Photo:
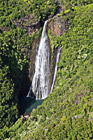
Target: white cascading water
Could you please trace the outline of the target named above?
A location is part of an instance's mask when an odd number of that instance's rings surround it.
[[[57,63],[59,62],[60,58],[61,48],[58,48],[56,60],[56,63],[54,73],[53,80],[51,88],[50,93],[51,94],[53,90],[56,79],[57,71]]]
[[[49,42],[47,33],[46,29],[47,31],[47,22],[49,21],[45,21],[42,34],[40,43],[37,55],[36,54],[35,67],[35,73],[33,77],[32,84],[29,90],[27,97],[32,96],[30,95],[31,93],[31,89],[32,91],[36,97],[36,100],[44,99],[48,96],[49,92],[49,88],[50,76],[50,69],[49,65],[50,67],[49,62],[50,62],[49,57],[50,56],[49,51]]]

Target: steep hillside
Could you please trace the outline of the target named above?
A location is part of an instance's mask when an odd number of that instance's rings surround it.
[[[89,140],[93,139],[93,79],[92,81],[93,73],[93,58],[92,54],[93,50],[92,48],[93,44],[93,26],[92,28],[93,22],[93,7],[92,0],[62,0],[58,1],[61,5],[61,13],[53,17],[58,10],[55,0],[13,0],[3,0],[0,3],[0,140],[44,140],[42,139],[49,140],[51,139],[56,140]],[[42,24],[50,15],[51,19],[49,21],[48,35],[50,40],[51,56],[53,55],[54,48],[61,47],[61,52],[60,61],[58,64],[58,68],[57,77],[53,93],[48,96],[44,101],[42,105],[38,106],[38,108],[32,110],[31,115],[26,122],[23,118],[19,118],[19,96],[20,84],[24,77],[25,67],[30,61],[30,54],[32,47],[33,42],[36,38],[40,37]],[[56,30],[51,27],[55,21],[55,19],[60,20],[61,25],[55,26]],[[58,28],[58,33],[53,33],[57,30]],[[62,10],[62,6],[64,7]]]
[[[69,23],[69,27],[66,33],[59,37],[57,37],[51,34],[51,31],[49,31],[50,41],[54,47],[60,46],[62,50],[61,55],[60,61],[58,64],[59,70],[58,68],[57,78],[54,89],[53,93],[47,97],[43,103],[43,104],[38,107],[37,109],[33,109],[33,110],[29,119],[22,125],[17,127],[17,130],[16,128],[10,129],[8,133],[8,137],[9,137],[16,140],[25,139],[25,140],[29,139],[34,140],[40,140],[44,139],[49,140],[51,139],[56,140],[91,140],[93,137],[93,88],[92,77],[93,77],[92,73],[93,69],[92,64],[93,64],[92,49],[92,34],[93,36],[92,28],[93,18],[92,10],[93,4],[88,4],[90,5],[82,6],[77,6],[72,9],[67,10],[56,16],[63,17],[64,21],[66,21]]]

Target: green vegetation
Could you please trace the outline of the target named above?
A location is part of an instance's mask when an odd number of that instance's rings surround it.
[[[11,27],[14,28],[15,26],[14,22],[13,24],[13,19],[21,19],[19,18],[24,17],[30,14],[33,14],[35,18],[36,17],[37,17],[42,21],[44,21],[47,16],[51,14],[54,15],[56,9],[56,5],[55,0],[47,0],[49,1],[44,0],[40,1],[42,0],[2,0],[2,2],[0,2],[0,26],[3,27],[9,27],[7,28]]]
[[[59,16],[63,16],[65,22],[69,22],[69,27],[67,31],[62,36],[58,37],[53,36],[49,30],[49,36],[52,41],[52,46],[56,47],[60,46],[62,49],[60,61],[58,64],[57,81],[56,79],[55,87],[53,93],[48,96],[45,100],[42,105],[38,106],[37,109],[32,110],[30,118],[24,123],[22,119],[18,119],[18,96],[19,84],[23,75],[24,71],[25,64],[28,63],[27,55],[32,46],[33,41],[36,37],[40,35],[40,30],[37,35],[34,32],[30,37],[27,33],[27,31],[16,27],[12,20],[12,19],[16,19],[20,20],[20,18],[32,13],[43,21],[50,14],[54,14],[56,6],[55,2],[51,0],[47,1],[45,0],[39,1],[41,0],[19,0],[21,1],[13,0],[14,1],[8,0],[10,1],[2,1],[0,4],[0,9],[2,9],[0,17],[0,129],[0,140],[6,139],[7,140],[11,139],[18,140],[22,139],[43,140],[43,139],[50,140],[50,139],[57,140],[91,140],[93,137],[93,85],[92,74],[93,68],[92,66],[93,62],[92,51],[92,46],[93,26],[92,28],[93,18],[92,10],[93,5],[91,1],[83,0],[73,0],[69,1],[65,0],[62,4],[66,4],[66,11],[62,12]],[[15,120],[17,122],[14,124]]]
[[[93,2],[92,0],[60,0],[62,4],[66,6],[66,9],[73,8],[76,6],[80,6],[89,4]]]

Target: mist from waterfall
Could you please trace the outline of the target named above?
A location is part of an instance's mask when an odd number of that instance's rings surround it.
[[[49,21],[45,21],[42,33],[40,44],[38,50],[38,52],[36,56],[35,65],[35,72],[33,77],[32,84],[29,90],[27,97],[31,96],[31,91],[33,92],[36,97],[36,100],[44,99],[48,96],[49,92],[49,88],[50,76],[50,66],[49,62],[50,62],[49,58],[50,54],[49,49],[49,41],[47,33],[47,22]]]

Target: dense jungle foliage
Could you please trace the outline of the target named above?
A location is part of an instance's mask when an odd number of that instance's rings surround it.
[[[32,13],[34,16],[34,18],[37,17],[42,21],[44,21],[47,16],[51,14],[52,14],[53,16],[56,11],[56,6],[57,8],[55,0],[47,0],[49,1],[44,0],[40,1],[42,0],[2,0],[2,3],[1,0],[0,1],[0,26],[9,27],[13,27],[14,29],[15,25],[14,25],[12,20],[15,19],[20,19],[22,17],[28,16],[27,15]]]
[[[51,0],[48,1],[44,0],[40,1],[32,0],[19,1],[15,0],[3,1],[0,4],[0,9],[2,9],[0,20],[0,69],[0,129],[1,127],[0,136],[1,140],[7,138],[6,140],[14,139],[15,140],[27,139],[38,140],[46,139],[47,140],[53,139],[54,140],[89,140],[93,139],[93,79],[92,81],[93,73],[93,59],[92,55],[93,51],[92,47],[93,45],[92,41],[93,35],[93,9],[93,5],[91,0],[87,1],[88,0],[60,0],[62,4],[66,5],[66,11],[61,11],[63,12],[56,16],[62,16],[64,19],[64,21],[69,23],[69,27],[67,31],[61,37],[55,37],[49,30],[48,32],[52,48],[60,46],[61,48],[61,56],[60,61],[58,64],[57,80],[56,81],[53,93],[46,98],[42,105],[38,106],[38,108],[33,110],[29,119],[25,123],[20,117],[14,125],[14,121],[18,118],[18,101],[17,95],[19,87],[19,84],[23,74],[25,64],[28,62],[27,57],[27,53],[30,48],[31,50],[32,43],[36,36],[35,34],[30,36],[27,33],[27,31],[16,27],[12,20],[12,18],[14,19],[26,16],[32,12],[42,20],[44,20],[47,15],[55,13],[55,2]],[[36,11],[40,11],[40,15],[37,15]],[[12,4],[13,8],[10,8]],[[4,28],[2,31],[2,26]]]

